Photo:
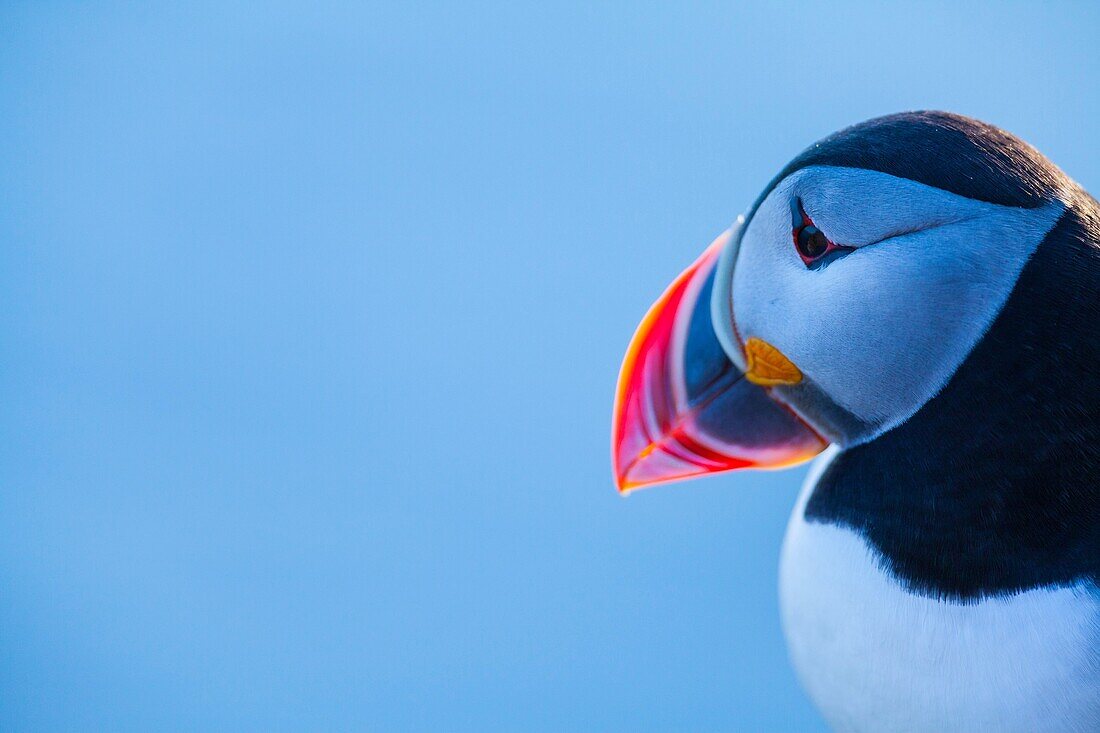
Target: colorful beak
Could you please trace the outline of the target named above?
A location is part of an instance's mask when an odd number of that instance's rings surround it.
[[[778,349],[757,338],[740,347],[749,377],[728,357],[717,336],[712,318],[711,297],[720,253],[730,244],[732,229],[719,236],[695,263],[682,273],[650,309],[631,340],[619,375],[612,429],[612,460],[616,482],[621,492],[653,484],[743,468],[777,468],[804,462],[824,449],[826,442],[788,408],[770,396],[768,386],[800,382],[802,374]]]

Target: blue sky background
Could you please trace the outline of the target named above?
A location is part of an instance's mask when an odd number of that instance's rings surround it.
[[[778,621],[775,571],[782,532],[804,471],[734,474],[618,498],[608,469],[610,406],[619,359],[644,309],[795,153],[825,133],[871,116],[912,108],[944,108],[981,117],[1024,136],[1094,192],[1100,189],[1100,6],[1032,3],[810,4],[744,8],[626,3],[533,6],[122,3],[4,3],[0,13],[0,730],[823,731],[788,666]]]

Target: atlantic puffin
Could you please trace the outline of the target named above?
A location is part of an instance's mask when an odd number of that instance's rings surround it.
[[[752,206],[670,285],[638,326],[620,371],[612,428],[612,468],[620,491],[739,468],[782,468],[817,457],[793,511],[780,554],[779,593],[788,654],[806,691],[835,731],[935,733],[990,731],[1100,732],[1100,204],[1036,149],[997,127],[953,113],[922,111],[880,117],[839,131],[804,150],[771,180]]]

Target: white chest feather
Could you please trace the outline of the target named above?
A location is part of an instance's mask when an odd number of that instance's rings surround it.
[[[803,521],[803,508],[813,485],[834,452],[824,454],[808,479],[788,528],[781,559],[780,594],[784,626],[792,661],[810,696],[836,731],[912,732],[1033,731],[1080,733],[1100,731],[1100,592],[1092,583],[1054,590],[1043,589],[967,604],[947,602],[909,593],[880,568],[877,557],[860,536],[841,527]]]

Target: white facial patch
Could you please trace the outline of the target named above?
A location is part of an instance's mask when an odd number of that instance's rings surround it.
[[[777,347],[833,402],[877,429],[863,441],[905,421],[946,384],[1000,312],[1026,262],[1065,208],[1058,202],[1033,210],[981,202],[902,178],[863,169],[818,166],[801,169],[779,183],[764,200],[745,229],[732,268],[732,318],[741,342],[755,336]],[[798,256],[793,243],[792,203],[798,199],[813,222],[833,243],[857,249],[817,269],[809,269]],[[778,393],[799,412],[795,391]]]

